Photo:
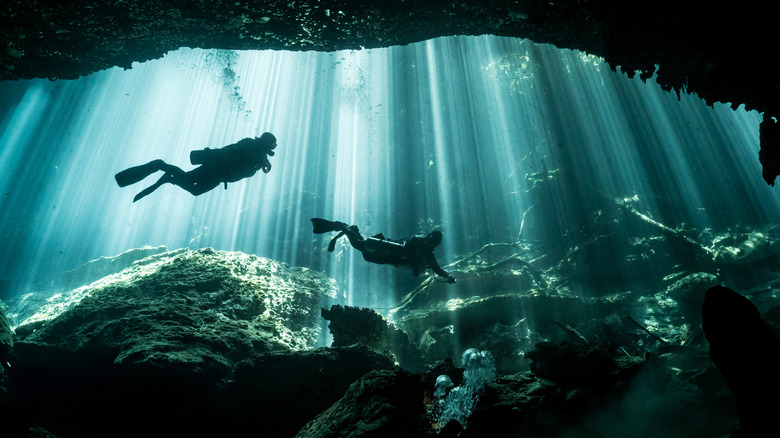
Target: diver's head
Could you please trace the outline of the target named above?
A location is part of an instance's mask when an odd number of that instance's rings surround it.
[[[434,230],[425,237],[425,242],[427,247],[431,249],[435,248],[437,246],[441,243],[442,238],[442,234],[439,230]]]
[[[267,151],[271,151],[277,147],[277,140],[275,136],[268,132],[264,132],[258,139]]]

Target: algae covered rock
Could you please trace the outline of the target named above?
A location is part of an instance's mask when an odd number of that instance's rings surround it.
[[[4,366],[13,345],[13,333],[2,308],[0,306],[0,366]]]
[[[329,321],[329,329],[333,336],[333,347],[361,344],[378,351],[388,351],[393,354],[401,367],[413,372],[423,372],[424,364],[418,348],[410,339],[408,335],[378,313],[370,309],[339,305],[335,305],[328,309],[321,309],[322,317]]]
[[[239,425],[241,430],[256,430],[261,427],[269,436],[290,437],[309,421],[338,401],[353,382],[360,380],[362,376],[374,370],[393,370],[393,359],[389,354],[378,352],[362,345],[345,347],[334,347],[284,354],[268,354],[258,355],[238,363],[230,380],[218,391],[215,406],[224,411],[227,419],[234,426]]]
[[[23,428],[46,421],[54,434],[69,436],[102,436],[119,423],[123,433],[141,435],[153,424],[155,433],[172,435],[227,431],[234,433],[261,427],[284,413],[291,434],[341,396],[349,384],[371,369],[393,367],[389,357],[362,350],[309,353],[321,343],[322,328],[319,311],[336,293],[334,282],[323,274],[252,255],[208,249],[195,250],[183,249],[154,255],[134,262],[129,268],[64,294],[57,302],[49,302],[17,329],[8,376],[12,384],[12,415],[17,426]],[[262,388],[272,385],[281,396],[298,391],[308,381],[319,380],[318,397],[308,401],[309,409],[298,414],[268,403],[269,393]],[[317,374],[324,369],[343,370],[343,379],[323,379]],[[226,401],[235,399],[243,400],[242,407]],[[263,404],[262,413],[254,410]]]
[[[190,372],[222,375],[229,372],[234,362],[258,353],[296,351],[317,346],[321,331],[316,309],[334,294],[335,287],[329,278],[307,269],[290,267],[274,261],[241,253],[203,249],[197,251],[181,250],[155,255],[136,262],[129,268],[74,291],[70,303],[42,309],[27,321],[36,322],[32,331],[23,326],[16,329],[20,338],[16,360],[25,363],[47,362],[52,355],[68,357],[73,360],[104,361],[105,365],[146,366],[154,368],[179,367]]]
[[[99,279],[121,271],[131,266],[135,261],[143,259],[153,255],[163,253],[168,251],[167,247],[163,246],[153,247],[149,246],[131,249],[115,256],[101,257],[83,264],[75,268],[62,273],[59,280],[61,287],[65,289],[73,289],[77,287],[91,283]]]
[[[423,402],[426,389],[419,375],[410,374],[402,370],[377,370],[369,373],[351,385],[343,397],[300,430],[295,438],[356,437],[422,437],[427,419]]]

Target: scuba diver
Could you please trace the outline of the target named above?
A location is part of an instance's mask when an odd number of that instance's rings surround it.
[[[236,143],[217,149],[206,148],[202,150],[191,151],[190,160],[192,164],[201,166],[186,172],[176,166],[168,164],[159,159],[121,171],[114,176],[120,188],[138,182],[157,171],[166,172],[157,182],[137,194],[133,200],[135,202],[148,195],[165,183],[170,183],[180,187],[195,196],[208,192],[223,182],[226,190],[228,182],[235,182],[252,176],[260,169],[267,174],[272,168],[267,156],[274,156],[274,150],[277,146],[276,138],[273,134],[266,132],[259,137],[253,138],[245,138]]]
[[[449,284],[457,281],[439,266],[433,254],[434,248],[440,244],[442,239],[442,232],[435,230],[426,236],[415,236],[401,240],[387,239],[381,233],[368,238],[363,238],[355,225],[349,226],[345,223],[316,218],[311,218],[315,234],[321,234],[332,231],[340,231],[330,242],[327,251],[334,252],[336,241],[341,237],[346,235],[351,245],[362,253],[364,259],[369,262],[380,264],[388,264],[396,266],[406,266],[411,268],[415,277],[427,269],[432,269],[434,273],[446,279]]]

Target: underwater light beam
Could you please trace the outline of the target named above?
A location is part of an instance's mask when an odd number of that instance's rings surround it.
[[[693,95],[679,99],[652,83],[629,78],[582,54],[517,39],[483,36],[442,38],[401,47],[332,53],[176,51],[159,60],[134,65],[131,70],[112,69],[72,81],[24,81],[0,83],[0,167],[3,202],[0,225],[5,252],[0,258],[0,277],[13,282],[19,293],[51,287],[60,273],[90,260],[146,245],[165,245],[172,249],[190,245],[245,252],[327,272],[348,290],[348,304],[388,308],[419,281],[409,271],[369,264],[348,246],[327,254],[327,237],[312,235],[308,218],[321,217],[353,223],[366,233],[399,238],[441,227],[445,237],[435,256],[443,266],[490,243],[515,243],[521,231],[540,253],[557,247],[585,224],[606,199],[638,196],[642,213],[673,228],[684,223],[721,228],[740,223],[766,223],[780,212],[778,197],[757,175],[758,113],[716,105],[710,108]],[[116,171],[157,158],[186,166],[190,150],[220,147],[271,130],[280,141],[270,171],[196,197],[169,185],[133,205],[132,196],[146,185],[120,189],[112,181]]]

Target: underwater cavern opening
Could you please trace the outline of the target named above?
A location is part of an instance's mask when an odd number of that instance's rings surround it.
[[[405,46],[331,53],[181,49],[158,60],[102,71],[76,80],[0,82],[0,162],[3,203],[0,222],[5,250],[0,258],[5,314],[17,329],[19,363],[42,368],[47,346],[74,350],[71,360],[95,361],[93,370],[108,366],[86,352],[94,344],[117,356],[113,361],[159,384],[170,366],[187,383],[186,374],[228,381],[210,403],[224,403],[216,417],[247,425],[238,401],[291,407],[281,382],[262,403],[234,382],[258,390],[276,356],[329,347],[362,363],[345,385],[366,377],[372,365],[388,373],[394,363],[413,373],[432,373],[427,367],[457,359],[471,347],[491,352],[505,388],[517,388],[549,351],[537,346],[565,342],[585,348],[583,363],[607,363],[626,373],[626,392],[581,384],[597,378],[614,384],[598,370],[564,383],[566,406],[577,410],[544,427],[525,418],[524,436],[617,436],[617,429],[642,422],[641,414],[624,412],[644,397],[659,398],[643,412],[666,417],[659,429],[635,436],[687,436],[688,430],[728,433],[736,416],[723,398],[716,397],[717,408],[732,415],[710,423],[670,414],[663,402],[668,396],[705,418],[711,406],[696,405],[696,398],[723,381],[686,379],[707,370],[699,354],[706,344],[700,329],[700,308],[705,290],[721,283],[747,295],[765,313],[776,304],[779,197],[761,178],[757,130],[763,115],[727,104],[707,105],[695,95],[665,92],[654,82],[612,71],[598,57],[512,37],[443,37]],[[159,158],[189,170],[189,151],[220,147],[272,131],[278,142],[270,171],[195,196],[168,184],[134,204],[133,197],[144,185],[120,188],[113,179],[117,171]],[[440,230],[443,237],[435,252],[438,263],[458,281],[452,285],[428,273],[415,278],[410,270],[369,263],[343,238],[328,252],[329,237],[312,233],[310,218],[322,217],[357,226],[365,234],[398,238]],[[199,309],[181,324],[197,326],[196,353],[187,352],[187,334],[165,330],[151,340],[130,342],[134,317],[168,322],[151,309],[166,307],[186,314],[192,305]],[[109,305],[118,313],[96,332],[75,339],[75,317]],[[332,404],[304,409],[281,435],[320,436],[313,418]],[[672,345],[686,350],[685,363],[648,361],[640,371],[634,370],[649,352],[668,355]],[[358,344],[393,352],[389,367],[378,354],[348,350]],[[241,341],[252,331],[274,333],[277,340]],[[615,343],[618,359],[601,357],[600,343]],[[676,395],[671,386],[681,374],[691,386]],[[484,427],[479,409],[466,429]],[[177,338],[176,356],[160,345]],[[537,371],[556,383],[556,370]],[[617,411],[623,420],[609,424],[604,420]],[[372,382],[385,385],[389,376],[377,375]],[[667,385],[652,392],[660,374]],[[124,308],[119,292],[133,295]],[[70,319],[54,322],[63,309]],[[172,298],[154,297],[164,289]],[[120,337],[106,342],[106,332]]]

